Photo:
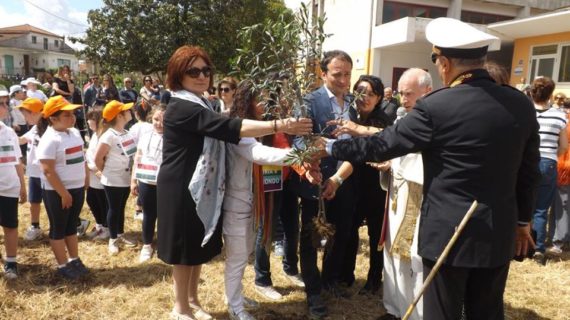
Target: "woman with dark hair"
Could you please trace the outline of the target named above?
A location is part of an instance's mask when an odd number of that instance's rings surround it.
[[[153,106],[158,105],[160,102],[160,93],[159,89],[154,87],[153,84],[153,80],[151,76],[147,75],[143,77],[143,87],[141,87],[140,92],[139,91],[141,97],[146,100]]]
[[[222,102],[220,112],[225,115],[229,114],[231,109],[234,102],[234,95],[236,94],[237,82],[233,77],[224,77],[218,84],[217,91],[218,95]]]
[[[568,148],[568,137],[565,133],[567,124],[566,115],[558,109],[552,108],[549,103],[550,98],[555,88],[555,84],[550,78],[544,77],[539,77],[533,81],[531,89],[531,96],[533,100],[537,114],[537,120],[539,124],[540,146],[539,145],[540,157],[539,168],[542,178],[538,189],[532,227],[536,234],[536,247],[535,260],[540,263],[545,263],[545,250],[546,230],[548,210],[553,201],[556,189],[557,175],[557,165],[558,155],[564,154]]]
[[[357,182],[357,198],[356,209],[352,225],[352,229],[347,248],[346,256],[342,271],[341,277],[346,284],[350,286],[355,280],[354,273],[359,242],[359,235],[358,231],[364,220],[366,221],[369,238],[370,258],[367,280],[365,286],[360,290],[360,294],[377,294],[381,284],[383,264],[382,251],[378,249],[383,218],[386,192],[380,188],[379,179],[380,171],[368,165],[356,165],[353,174]],[[337,129],[337,133],[348,132],[353,136],[373,134],[392,124],[391,120],[381,107],[384,90],[384,86],[380,78],[370,75],[362,75],[355,84],[353,88],[357,101],[358,120],[356,124],[344,124],[341,128]]]
[[[97,95],[97,99],[101,104],[105,104],[113,100],[120,100],[118,90],[115,84],[111,75],[106,73],[102,78],[102,86],[100,90]]]
[[[70,102],[72,101],[72,97],[74,90],[74,83],[69,66],[67,65],[63,65],[53,79],[52,87],[53,91],[53,95],[60,95]]]
[[[227,186],[223,204],[223,235],[226,249],[225,288],[228,302],[230,319],[236,319],[243,320],[255,318],[244,309],[244,298],[242,292],[242,280],[249,254],[253,251],[254,237],[253,228],[254,216],[265,216],[266,210],[270,209],[272,204],[267,195],[272,193],[264,189],[263,165],[286,166],[284,162],[291,150],[290,148],[275,148],[265,145],[253,138],[242,138],[238,145],[226,144],[227,155],[226,159],[227,173],[226,178]],[[259,92],[255,90],[251,81],[246,80],[241,82],[237,88],[233,107],[230,113],[230,117],[257,120],[263,119],[267,109],[266,102],[259,100]]]
[[[198,299],[198,287],[201,265],[211,260],[221,252],[222,242],[222,226],[218,223],[225,189],[225,141],[237,144],[240,138],[262,136],[278,132],[300,135],[311,133],[312,123],[310,119],[297,119],[290,118],[279,121],[258,121],[225,117],[213,111],[210,105],[202,95],[212,86],[213,74],[212,64],[208,55],[202,48],[193,46],[183,46],[176,50],[169,60],[167,68],[167,85],[173,93],[163,118],[163,158],[157,182],[158,229],[158,257],[165,262],[173,265],[173,276],[175,300],[174,308],[171,314],[171,319],[194,319],[193,313],[202,318],[209,318],[206,312],[202,309]]]

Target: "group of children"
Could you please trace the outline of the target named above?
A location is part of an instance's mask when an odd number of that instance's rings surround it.
[[[71,103],[61,96],[53,96],[44,103],[39,98],[27,98],[15,107],[22,113],[31,129],[19,138],[14,130],[0,121],[0,207],[0,223],[3,227],[6,251],[4,269],[6,278],[11,279],[17,278],[18,216],[18,202],[30,201],[31,225],[27,230],[24,238],[30,241],[43,235],[39,225],[40,208],[43,201],[49,221],[49,242],[57,263],[57,274],[64,278],[74,280],[89,274],[89,270],[80,259],[78,249],[78,235],[83,235],[87,224],[79,218],[85,199],[96,221],[96,227],[86,235],[93,240],[108,240],[108,250],[110,254],[118,254],[120,245],[135,247],[137,242],[124,237],[124,223],[126,203],[130,193],[138,195],[143,215],[143,245],[140,255],[140,263],[150,259],[153,254],[152,244],[157,217],[156,200],[156,179],[162,158],[162,117],[164,106],[152,108],[145,106],[144,102],[135,105],[135,113],[140,121],[127,132],[126,127],[130,120],[133,103],[124,104],[114,100],[103,106],[92,108],[87,115],[89,127],[93,132],[89,140],[88,149],[84,150],[85,143],[75,125],[75,109],[83,106]],[[8,103],[0,95],[0,120],[8,114]],[[27,144],[26,166],[22,164],[20,144]],[[27,193],[24,175],[28,177]],[[152,117],[152,124],[147,122],[147,117]]]

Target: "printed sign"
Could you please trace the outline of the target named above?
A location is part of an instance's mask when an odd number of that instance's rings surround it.
[[[134,138],[130,137],[131,136],[127,136],[121,140],[121,147],[123,151],[123,152],[127,157],[131,157],[132,156],[136,153],[137,149],[137,147]]]
[[[278,166],[273,166],[263,165],[262,170],[264,186],[264,191],[266,192],[281,191],[283,188],[282,171],[283,173],[282,167]]]
[[[4,146],[0,146],[0,166],[5,166],[14,165],[18,164],[18,159],[17,159],[15,150],[13,145],[2,145]]]
[[[84,157],[83,148],[82,144],[77,146],[65,149],[65,164],[67,165],[71,165],[84,162]]]
[[[149,182],[152,183],[156,183],[159,169],[159,165],[149,163],[145,163],[141,162],[137,164],[137,166],[135,170],[135,175],[136,179],[140,180],[144,180]]]

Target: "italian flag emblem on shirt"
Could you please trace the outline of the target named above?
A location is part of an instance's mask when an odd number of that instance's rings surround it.
[[[131,139],[127,139],[121,142],[121,146],[125,155],[129,157],[135,154],[137,149],[137,147],[133,138],[129,138]]]
[[[66,165],[71,165],[84,162],[83,145],[79,145],[77,146],[65,149],[65,160]]]
[[[6,164],[17,163],[17,159],[15,155],[14,146],[12,145],[3,145],[5,146],[0,146],[0,164]]]

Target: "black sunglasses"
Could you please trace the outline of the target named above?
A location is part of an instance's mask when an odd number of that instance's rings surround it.
[[[439,55],[434,52],[432,52],[431,55],[431,60],[433,64],[435,64],[437,60],[437,58]]]
[[[219,90],[220,93],[225,92],[223,93],[227,93],[231,91],[232,89],[228,87],[223,87],[222,89],[222,86]]]
[[[204,76],[205,77],[210,77],[212,70],[212,68],[208,66],[204,66],[206,67],[200,68],[202,69],[194,67],[189,69],[185,71],[186,76],[187,75],[191,78],[199,78],[201,72]]]

